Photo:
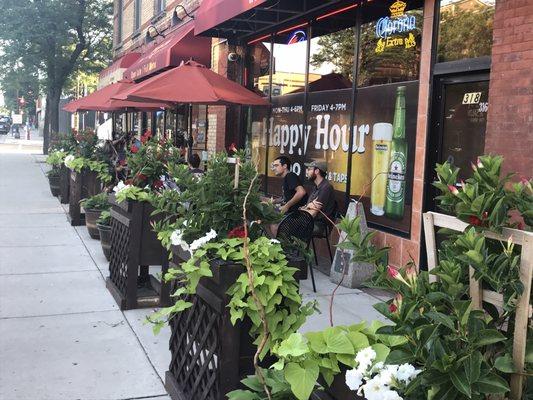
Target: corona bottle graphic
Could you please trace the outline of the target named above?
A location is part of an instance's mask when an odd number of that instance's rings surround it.
[[[407,156],[407,144],[405,134],[405,119],[406,115],[405,104],[405,86],[401,86],[397,88],[393,127],[393,135],[391,147],[391,151],[385,207],[385,213],[387,217],[394,219],[402,219],[404,214]]]

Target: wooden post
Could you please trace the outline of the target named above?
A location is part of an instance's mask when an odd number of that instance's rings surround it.
[[[424,213],[423,216],[424,229],[426,244],[427,251],[428,271],[430,271],[435,268],[436,269],[438,256],[436,242],[435,237],[433,215],[429,213]],[[429,279],[430,283],[436,282],[437,278],[435,275],[430,274]]]

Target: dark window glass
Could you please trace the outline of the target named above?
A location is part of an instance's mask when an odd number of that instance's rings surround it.
[[[117,3],[117,41],[116,45],[120,45],[122,41],[122,31],[123,11],[123,2],[122,0],[118,0]]]
[[[155,0],[155,13],[153,14],[157,15],[165,11],[165,5],[166,7],[165,0]]]
[[[495,4],[495,0],[441,0],[440,5],[440,19],[438,41],[438,62],[442,62],[487,56],[491,55],[493,22]]]
[[[136,32],[140,29],[141,23],[141,6],[142,8],[141,0],[135,0],[134,5],[134,32]]]
[[[423,8],[408,10],[397,1],[380,3],[370,7],[377,8],[380,10],[373,10],[379,17],[361,25],[361,45],[358,86],[367,86],[407,81],[418,80],[421,49],[421,37],[423,21]]]

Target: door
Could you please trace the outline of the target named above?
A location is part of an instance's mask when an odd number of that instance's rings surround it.
[[[465,179],[471,176],[472,169],[470,163],[475,162],[477,157],[484,152],[488,105],[488,93],[489,87],[488,74],[480,75],[436,78],[435,94],[433,104],[433,119],[427,151],[426,196],[425,210],[438,210],[434,199],[438,194],[436,190],[431,184],[436,179],[435,164],[447,161],[460,168],[459,179]]]

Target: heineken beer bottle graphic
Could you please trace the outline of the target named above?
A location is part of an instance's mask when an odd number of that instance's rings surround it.
[[[407,157],[407,144],[405,136],[405,118],[406,114],[405,105],[405,86],[398,86],[396,94],[396,99],[393,126],[393,135],[391,147],[391,152],[386,195],[385,210],[386,216],[393,219],[402,219],[404,211]]]

